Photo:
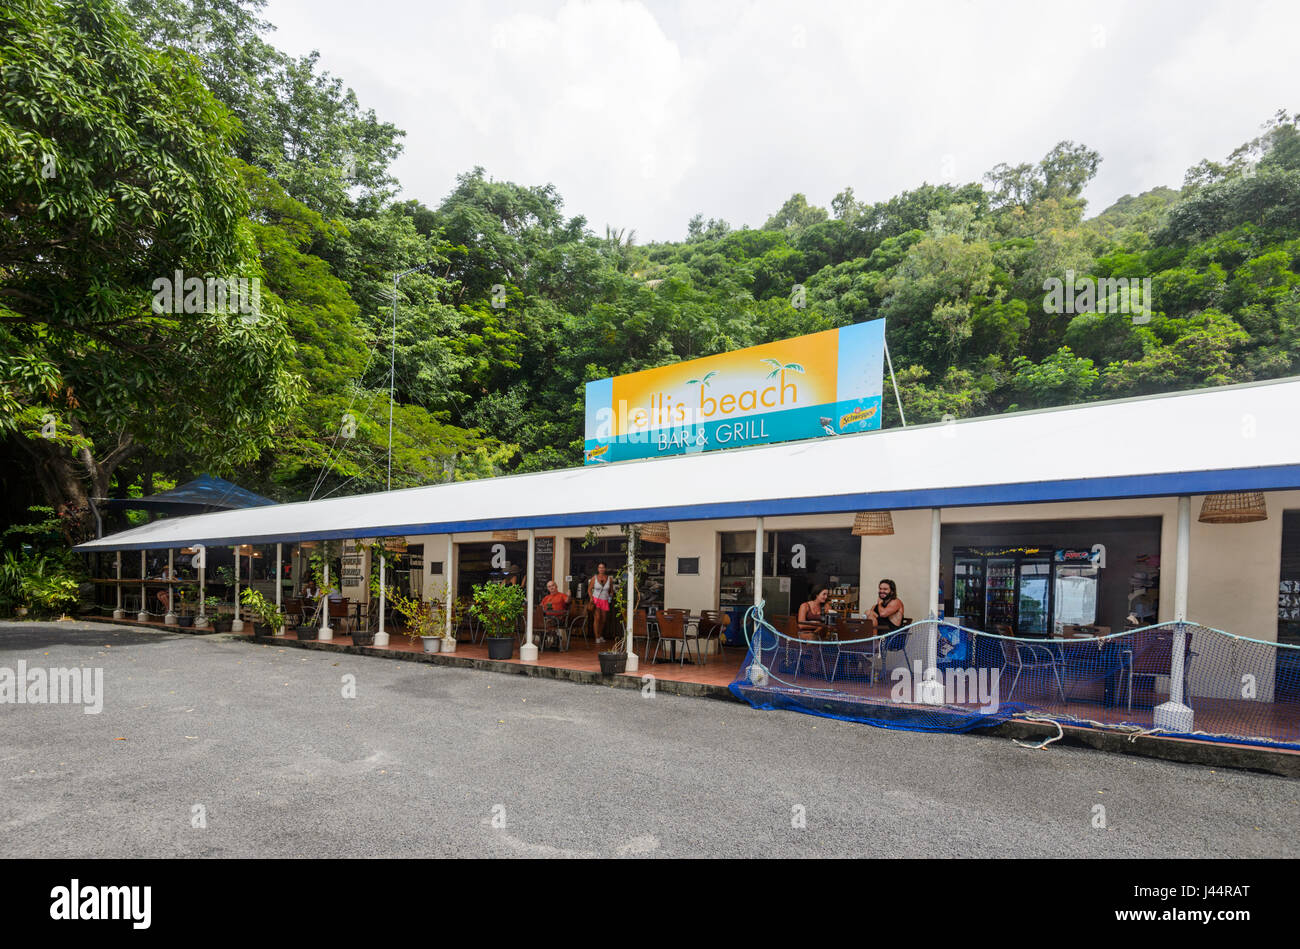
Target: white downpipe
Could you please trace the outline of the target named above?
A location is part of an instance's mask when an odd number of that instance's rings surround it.
[[[329,597],[326,593],[322,607],[321,626],[318,631],[318,639],[324,641],[333,640],[332,630],[329,625]],[[327,541],[321,541],[321,552],[323,563],[323,571],[324,587],[329,588],[329,559],[327,547]]]
[[[232,622],[231,631],[235,633],[242,632],[244,625],[240,617],[240,579],[241,571],[240,567],[241,555],[240,548],[237,544],[233,549],[234,553],[234,617]]]
[[[113,618],[117,620],[124,619],[123,598],[123,594],[121,582],[122,578],[122,556],[120,550],[116,552],[116,607],[113,614]]]
[[[146,575],[146,552],[142,549],[140,552],[141,574],[141,599],[140,610],[137,616],[138,622],[147,622],[149,617],[146,585],[145,581]]]
[[[168,548],[168,563],[167,612],[164,617],[164,623],[167,625],[175,625],[177,621],[174,606],[174,599],[173,580],[175,575],[174,570],[174,549]]]
[[[625,672],[634,672],[639,670],[639,659],[634,649],[634,621],[635,589],[634,581],[635,571],[634,540],[636,536],[636,531],[633,527],[628,536],[627,579],[626,641],[627,657],[625,667]]]
[[[386,552],[381,541],[379,553],[380,560],[379,575],[378,629],[374,641],[375,646],[388,646],[390,637],[386,631]]]
[[[453,595],[452,574],[454,552],[453,535],[447,534],[447,551],[444,569],[445,587],[443,597],[446,621],[446,639],[451,639],[453,635],[453,611],[455,599]]]
[[[534,570],[535,544],[535,530],[529,528],[527,537],[526,578],[525,642],[520,649],[520,661],[532,662],[537,660],[539,653],[538,646],[533,642],[534,602],[535,587]]]
[[[1186,632],[1183,625],[1187,619],[1187,606],[1189,583],[1191,500],[1189,496],[1180,496],[1178,500],[1178,513],[1175,564],[1174,617],[1176,624],[1171,651],[1170,688],[1169,701],[1158,706],[1153,713],[1153,722],[1156,727],[1177,731],[1189,732],[1193,730],[1194,716],[1192,709],[1184,703],[1184,666],[1186,647]]]

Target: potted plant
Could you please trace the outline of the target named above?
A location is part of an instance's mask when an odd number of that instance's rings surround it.
[[[483,583],[473,587],[473,612],[483,623],[486,628],[486,639],[490,659],[502,660],[512,658],[516,639],[516,624],[524,612],[526,604],[526,592],[524,586],[495,583]]]
[[[435,653],[443,651],[446,616],[441,601],[431,603],[412,597],[408,598],[396,591],[387,591],[387,597],[394,607],[406,617],[408,634],[421,640],[426,653]]]
[[[283,636],[285,624],[284,617],[278,608],[268,601],[261,592],[251,587],[247,587],[241,591],[241,601],[251,614],[255,614],[261,622],[254,623],[254,635],[264,635],[269,632],[272,636]]]
[[[221,599],[214,595],[206,597],[204,604],[209,627],[215,632],[229,632],[233,619],[231,614],[220,613]]]
[[[177,623],[180,628],[192,628],[196,619],[193,612],[196,596],[194,589],[189,587],[181,587],[177,594],[177,602],[178,608]]]

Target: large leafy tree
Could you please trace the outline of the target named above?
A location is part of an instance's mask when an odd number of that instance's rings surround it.
[[[185,62],[147,50],[111,0],[65,4],[47,0],[17,0],[0,12],[0,175],[4,175],[0,227],[0,361],[10,450],[26,454],[47,501],[79,509],[107,494],[115,468],[135,454],[184,455],[198,465],[248,461],[270,444],[274,423],[294,401],[294,385],[285,365],[290,345],[272,299],[251,316],[210,306],[211,312],[159,313],[152,305],[158,279],[260,277],[235,166],[226,149],[233,122]]]

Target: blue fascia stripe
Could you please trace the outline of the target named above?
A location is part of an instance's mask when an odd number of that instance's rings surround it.
[[[1255,468],[1065,480],[793,498],[588,511],[569,514],[487,518],[268,535],[256,538],[258,544],[367,537],[459,533],[511,529],[519,530],[587,526],[650,521],[676,521],[809,514],[845,513],[867,510],[986,506],[1173,496],[1247,490],[1275,491],[1300,489],[1300,465],[1281,465]],[[125,544],[122,550],[161,549],[178,546],[176,541]],[[209,546],[224,546],[251,542],[246,536],[201,541]]]

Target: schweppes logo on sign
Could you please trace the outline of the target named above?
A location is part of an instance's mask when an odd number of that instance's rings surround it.
[[[879,320],[587,383],[585,463],[592,464],[871,430],[880,427],[884,321]]]

